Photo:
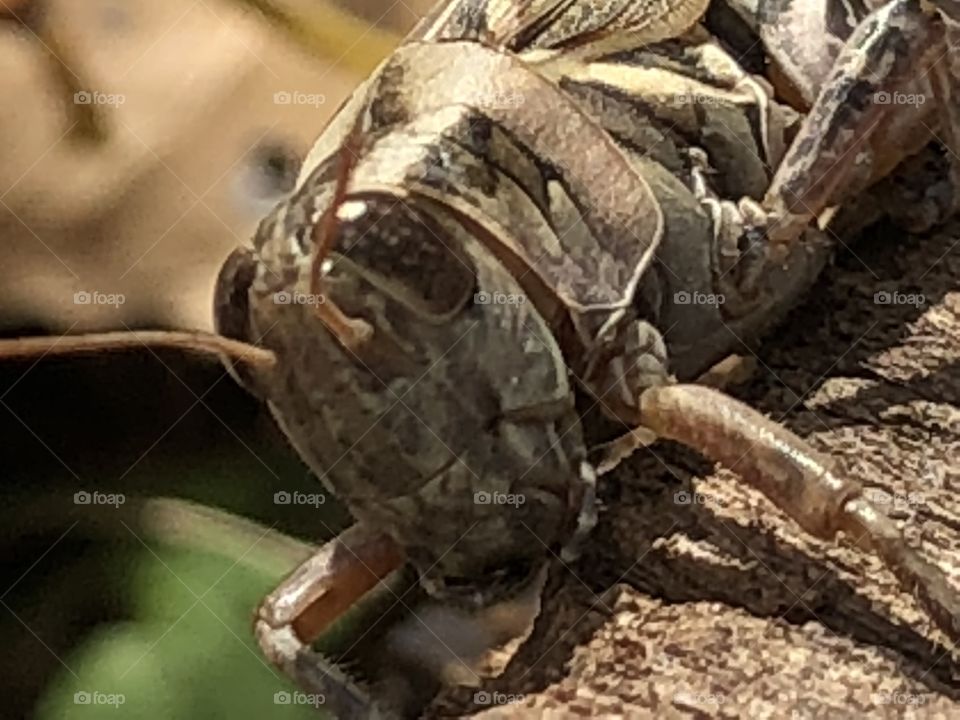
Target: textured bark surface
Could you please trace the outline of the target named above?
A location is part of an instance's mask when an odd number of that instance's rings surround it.
[[[440,699],[433,712],[441,715],[465,713],[487,718],[544,717],[755,717],[830,718],[864,714],[870,717],[956,717],[960,712],[960,667],[950,645],[879,561],[858,551],[812,540],[760,495],[740,485],[734,475],[712,469],[678,447],[662,444],[634,456],[603,482],[601,519],[585,556],[555,578],[533,636],[501,678],[478,691],[462,690]],[[756,354],[758,368],[752,380],[732,393],[773,417],[836,458],[904,528],[909,541],[947,572],[960,593],[960,503],[956,495],[960,480],[960,225],[927,237],[873,232],[839,256],[804,303],[763,343],[744,342],[743,355]],[[922,304],[885,304],[882,292],[924,295]],[[679,503],[677,493],[697,492],[694,502]]]

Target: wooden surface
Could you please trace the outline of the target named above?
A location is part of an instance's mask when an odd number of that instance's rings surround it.
[[[586,554],[564,574],[558,592],[550,593],[534,634],[502,678],[486,687],[487,697],[465,689],[440,699],[433,711],[437,715],[463,713],[486,718],[544,717],[729,718],[954,717],[960,714],[958,669],[950,646],[879,562],[863,553],[811,540],[761,496],[740,486],[733,475],[714,471],[680,449],[658,445],[651,454],[637,454],[603,484],[601,520]],[[946,571],[960,592],[960,500],[960,291],[960,223],[928,238],[872,233],[839,258],[799,309],[764,344],[745,343],[743,353],[759,359],[756,377],[734,393],[835,456],[904,527],[909,540]],[[925,302],[918,306],[878,304],[875,292],[922,293]],[[698,503],[677,504],[675,492],[699,492]]]

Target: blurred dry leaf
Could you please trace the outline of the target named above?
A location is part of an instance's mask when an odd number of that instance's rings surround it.
[[[248,241],[260,217],[279,196],[281,189],[269,185],[279,166],[303,154],[362,76],[349,67],[372,67],[389,48],[391,35],[365,31],[361,23],[325,4],[298,0],[269,0],[308,28],[320,18],[325,32],[304,35],[321,40],[347,26],[349,47],[306,52],[295,37],[241,0],[169,0],[161,4],[144,0],[48,0],[37,21],[0,23],[0,93],[17,101],[0,106],[0,219],[5,265],[18,269],[0,279],[0,327],[40,326],[51,331],[77,331],[137,325],[171,326],[209,329],[212,284],[222,259],[237,245]],[[88,142],[76,133],[85,111],[101,115],[105,131],[103,142]],[[64,92],[64,74],[78,92],[74,97]],[[73,297],[88,292],[95,301],[79,305]]]

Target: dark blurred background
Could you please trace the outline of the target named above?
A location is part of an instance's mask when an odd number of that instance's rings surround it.
[[[316,717],[314,709],[297,704],[292,687],[262,660],[249,632],[255,604],[310,548],[348,524],[347,516],[291,451],[263,408],[242,392],[217,364],[170,352],[148,351],[0,363],[0,553],[1,717],[73,718]],[[423,0],[343,2],[296,0],[0,0],[0,337],[148,327],[211,329],[211,289],[221,262],[234,247],[249,240],[259,219],[292,187],[301,159],[336,108],[432,3]],[[278,503],[275,493],[298,491],[323,499],[308,505]]]

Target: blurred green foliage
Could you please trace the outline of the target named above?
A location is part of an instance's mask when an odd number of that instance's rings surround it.
[[[28,366],[0,366],[0,439],[0,463],[4,502],[0,507],[0,555],[3,565],[1,628],[5,640],[0,659],[0,690],[8,700],[1,717],[74,718],[313,718],[321,716],[311,707],[281,701],[305,698],[262,657],[252,634],[252,618],[259,601],[318,544],[346,527],[350,518],[292,452],[261,407],[211,363],[133,355],[42,363],[24,374]],[[125,495],[120,506],[75,504],[74,493],[83,490]],[[278,505],[273,495],[281,491],[325,496],[321,505]]]
[[[39,705],[36,716],[43,720],[62,720],[123,717],[156,720],[191,718],[279,718],[293,720],[319,717],[312,707],[282,703],[295,697],[294,689],[263,661],[250,633],[251,608],[281,579],[280,569],[252,568],[236,560],[246,549],[225,545],[222,555],[158,544],[151,552],[145,549],[131,556],[132,571],[127,589],[133,601],[133,619],[102,626],[64,660],[79,678],[65,671],[58,676]]]

